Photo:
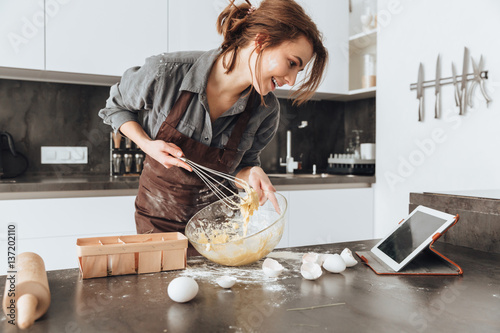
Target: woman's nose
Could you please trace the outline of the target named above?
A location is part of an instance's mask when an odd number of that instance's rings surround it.
[[[293,86],[295,84],[298,72],[294,71],[288,74],[285,79],[287,83],[289,86]]]

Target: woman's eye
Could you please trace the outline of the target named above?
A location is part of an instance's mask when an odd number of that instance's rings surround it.
[[[292,61],[289,61],[290,68],[291,67],[292,67],[296,66],[296,62]]]

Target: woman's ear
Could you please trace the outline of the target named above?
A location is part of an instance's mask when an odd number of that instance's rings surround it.
[[[255,51],[258,53],[260,53],[263,48],[266,41],[268,37],[268,35],[262,33],[258,33],[260,34],[257,34],[254,41],[255,45]]]

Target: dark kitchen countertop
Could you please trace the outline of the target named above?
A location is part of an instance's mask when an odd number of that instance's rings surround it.
[[[376,240],[276,250],[269,254],[285,266],[285,272],[277,278],[266,278],[261,271],[262,261],[244,267],[225,267],[212,263],[201,257],[189,258],[187,270],[81,280],[77,269],[49,271],[48,276],[52,299],[49,311],[27,332],[267,332],[447,332],[500,332],[500,254],[491,254],[467,248],[438,242],[435,247],[463,268],[464,276],[380,276],[361,263],[339,274],[324,273],[317,281],[309,281],[302,278],[299,271],[301,255],[306,252],[339,253],[346,247],[354,251],[370,249]],[[195,299],[188,303],[180,304],[173,302],[167,295],[168,282],[178,276],[191,276],[198,282],[200,289]],[[214,281],[220,275],[233,275],[239,280],[231,290],[221,289]],[[1,315],[0,328],[3,332],[18,332]],[[1,276],[0,285],[4,285],[6,277]]]
[[[19,199],[42,198],[75,197],[122,195],[136,195],[139,184],[139,176],[131,176],[111,177],[107,175],[99,175],[95,176],[83,175],[76,175],[74,176],[63,176],[59,177],[55,176],[45,177],[42,176],[20,177],[13,179],[0,179],[0,199]],[[328,175],[277,175],[270,177],[277,190],[297,190],[331,188],[342,188],[369,187],[376,181],[374,176]]]

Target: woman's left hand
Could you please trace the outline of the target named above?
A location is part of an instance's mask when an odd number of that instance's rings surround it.
[[[249,185],[257,192],[259,199],[259,203],[262,207],[268,199],[269,199],[277,211],[279,211],[279,208],[277,200],[274,194],[276,191],[269,178],[262,168],[258,167],[249,167],[241,170],[235,177],[240,178],[248,182]]]

